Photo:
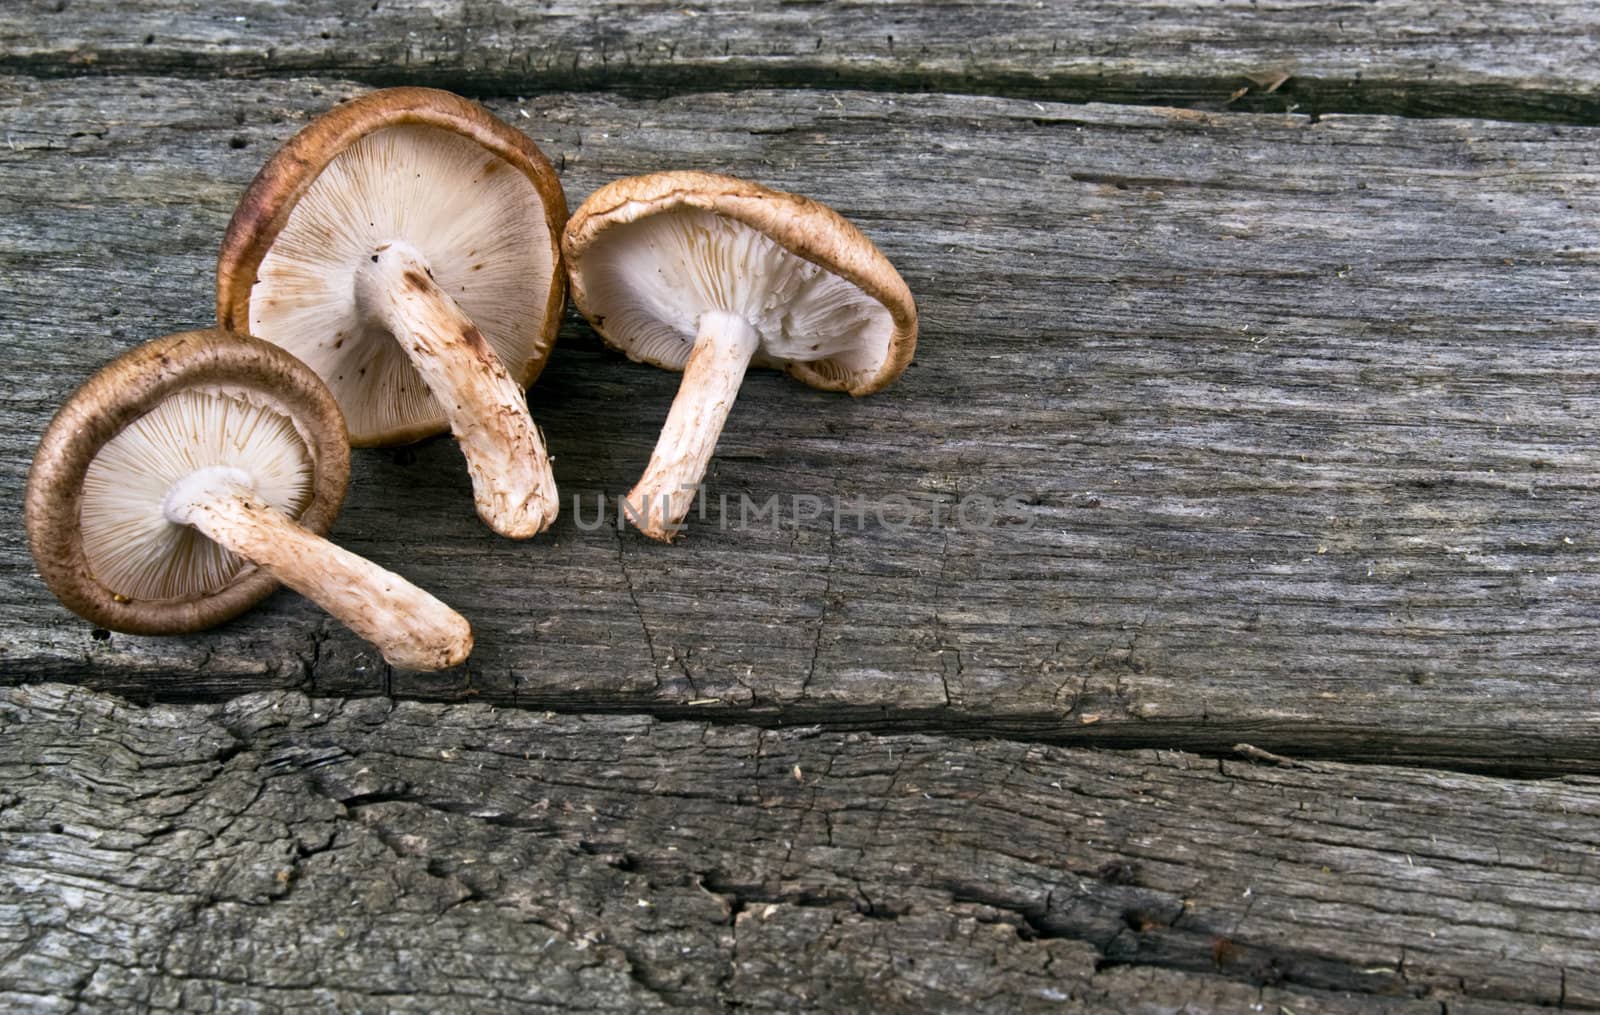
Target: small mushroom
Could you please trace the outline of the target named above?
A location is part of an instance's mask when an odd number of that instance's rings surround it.
[[[914,353],[918,321],[911,293],[892,265],[863,234],[834,211],[809,199],[731,177],[695,172],[665,172],[615,181],[592,194],[572,216],[562,239],[575,304],[603,339],[631,358],[685,374],[645,473],[628,496],[624,512],[649,537],[668,542],[681,529],[748,366],[777,367],[813,387],[864,396],[882,389],[902,373]]]
[[[378,648],[390,664],[414,670],[438,670],[462,662],[473,645],[468,622],[428,592],[323,538],[341,506],[349,473],[349,447],[342,417],[329,391],[310,370],[282,350],[252,338],[211,330],[175,334],[138,347],[109,364],[80,388],[55,416],[34,459],[25,497],[25,519],[31,550],[43,579],[66,606],[99,626],[135,634],[178,634],[215,626],[251,608],[282,582],[311,599]]]
[[[543,438],[531,419],[524,390],[540,372],[555,339],[566,297],[558,239],[567,214],[564,193],[550,164],[529,138],[465,98],[433,89],[406,87],[377,91],[338,106],[297,133],[262,169],[242,199],[226,232],[218,263],[218,323],[281,345],[311,366],[333,389],[356,446],[400,445],[451,429],[465,455],[479,515],[496,533],[527,539],[550,526],[558,513],[558,498]]]

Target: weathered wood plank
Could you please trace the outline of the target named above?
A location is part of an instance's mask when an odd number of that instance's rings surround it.
[[[627,717],[561,717],[518,710],[255,695],[220,706],[135,707],[79,689],[49,686],[0,690],[0,998],[39,1010],[109,1011],[148,1007],[420,1009],[460,1006],[711,1007],[724,1000],[777,1009],[1010,1011],[1070,1000],[1097,1010],[1490,1011],[1504,1004],[1600,1008],[1600,782],[1581,778],[1531,783],[1373,766],[1281,768],[1167,752],[1092,752],[1006,742],[763,729]]]
[[[1593,439],[1600,402],[1600,175],[1596,129],[1460,121],[1238,116],[966,98],[762,91],[646,101],[562,95],[494,106],[546,146],[575,202],[608,178],[668,166],[718,168],[817,196],[858,221],[904,271],[925,322],[917,364],[888,392],[858,402],[818,394],[770,374],[750,378],[713,466],[712,495],[915,499],[906,531],[817,520],[723,531],[705,522],[674,548],[576,525],[570,498],[624,492],[644,465],[675,379],[608,354],[574,321],[533,396],[566,501],[553,536],[524,545],[496,539],[474,519],[458,452],[447,442],[360,456],[338,539],[434,590],[475,623],[480,648],[464,670],[430,678],[387,673],[355,639],[289,594],[222,630],[186,639],[103,638],[61,610],[31,575],[16,514],[26,463],[52,408],[104,359],[144,338],[209,319],[213,250],[238,192],[275,143],[354,87],[321,82],[0,81],[0,307],[13,348],[1,391],[0,645],[6,681],[66,678],[145,699],[213,697],[274,686],[490,700],[536,706],[735,712],[750,720],[916,725],[1105,744],[1167,744],[1220,752],[1241,740],[1288,753],[1547,770],[1600,770],[1600,576],[1593,520],[1600,512],[1600,468]],[[949,516],[961,496],[1030,499],[1033,528],[961,526]]]
[[[784,86],[983,93],[1068,101],[1101,101],[1324,112],[1369,112],[1600,121],[1600,10],[1580,0],[1349,3],[1326,0],[1226,0],[1200,5],[1172,0],[948,4],[859,2],[827,4],[701,0],[692,3],[556,1],[530,6],[463,0],[333,0],[292,4],[274,0],[187,0],[15,0],[0,11],[0,72],[42,75],[109,73],[251,76],[320,73],[375,83],[430,83],[488,96],[605,88],[652,92]]]

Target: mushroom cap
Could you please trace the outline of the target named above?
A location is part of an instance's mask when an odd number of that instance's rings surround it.
[[[698,315],[712,308],[740,314],[760,333],[762,346],[753,363],[777,367],[813,387],[865,395],[882,389],[902,373],[916,351],[917,312],[909,289],[887,258],[851,222],[813,200],[729,176],[691,171],[669,171],[617,180],[595,191],[570,218],[562,241],[574,302],[606,342],[636,360],[681,371],[695,342]],[[680,263],[685,252],[705,255],[694,265]],[[664,267],[660,252],[671,252],[676,263]],[[750,277],[772,280],[752,288],[745,283]]]
[[[94,572],[95,543],[118,538],[118,531],[86,532],[86,527],[103,524],[93,502],[126,494],[135,527],[147,535],[165,522],[159,512],[165,472],[216,465],[239,465],[254,455],[262,460],[262,472],[301,471],[300,479],[280,476],[275,489],[258,491],[315,534],[324,535],[341,508],[349,473],[349,446],[338,404],[316,375],[284,350],[253,338],[214,329],[173,334],[133,349],[94,374],[59,410],[43,437],[31,468],[25,495],[25,523],[32,553],[44,582],[67,607],[99,626],[135,634],[171,634],[199,630],[227,621],[255,605],[279,586],[271,575],[182,526],[154,536],[190,559],[210,563],[210,589],[171,597],[141,597],[107,585]],[[238,428],[226,434],[198,433],[199,426],[179,427],[197,396],[212,404],[209,420],[226,419]],[[180,456],[155,450],[139,435],[153,425],[164,442],[193,449]],[[110,457],[135,468],[132,475],[95,476]]]
[[[388,334],[362,325],[356,309],[352,276],[357,262],[385,242],[403,239],[427,255],[435,281],[472,317],[510,373],[524,388],[533,383],[551,352],[564,310],[566,280],[558,240],[567,217],[566,198],[552,165],[530,139],[474,102],[436,88],[398,87],[373,92],[341,104],[303,128],[262,168],[242,198],[225,234],[216,271],[218,324],[285,346],[326,380],[345,413],[353,445],[378,447],[418,440],[448,430],[448,420],[401,348]]]

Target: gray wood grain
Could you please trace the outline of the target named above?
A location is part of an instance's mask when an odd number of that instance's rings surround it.
[[[325,81],[0,80],[0,314],[11,346],[0,389],[0,663],[6,682],[69,679],[146,700],[204,700],[267,687],[414,696],[892,729],[938,729],[1102,745],[1163,745],[1223,753],[1240,740],[1286,754],[1537,771],[1600,771],[1600,571],[1597,556],[1600,311],[1600,130],[1459,120],[1229,115],[966,97],[762,90],[649,100],[562,94],[493,107],[529,132],[560,167],[573,204],[609,178],[671,166],[727,170],[822,199],[859,223],[901,269],[919,300],[924,329],[916,365],[890,390],[859,402],[814,392],[769,373],[748,380],[713,464],[712,496],[910,498],[919,506],[905,531],[815,521],[739,529],[699,523],[674,547],[576,526],[570,498],[624,492],[644,466],[675,378],[609,354],[574,320],[530,401],[554,452],[565,514],[547,539],[500,541],[475,521],[459,453],[448,441],[360,455],[337,539],[430,588],[473,621],[480,647],[464,669],[430,677],[391,672],[349,634],[289,593],[219,631],[179,640],[105,636],[64,612],[30,572],[17,511],[27,460],[54,407],[103,360],[147,337],[210,320],[213,251],[238,193],[278,141],[357,86]],[[949,517],[960,497],[1027,497],[1034,526],[964,527]]]
[[[1016,1011],[1075,1001],[1067,1010],[1520,1011],[1531,1005],[1600,1008],[1600,783],[1586,777],[1534,783],[1375,766],[1276,767],[1169,752],[1094,752],[1006,742],[789,730],[396,702],[309,700],[297,694],[257,694],[219,706],[136,707],[80,689],[51,685],[0,691],[0,1000],[36,1010],[117,1011],[131,1008],[489,1010],[581,1003],[599,1009],[741,1005],[789,1010]]]
[[[1600,11],[1581,0],[1350,3],[1325,0],[1225,0],[1200,4],[1171,0],[836,3],[706,0],[689,3],[551,1],[537,5],[459,0],[332,0],[292,4],[277,0],[14,0],[0,10],[0,72],[53,76],[104,73],[213,76],[323,74],[375,83],[429,83],[490,96],[607,88],[649,93],[776,86],[982,93],[1067,101],[1101,101],[1324,112],[1372,112],[1600,122]]]

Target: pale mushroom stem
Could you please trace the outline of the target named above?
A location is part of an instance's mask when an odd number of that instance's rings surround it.
[[[467,621],[440,600],[397,575],[302,528],[256,495],[248,473],[222,465],[198,470],[173,485],[162,506],[169,521],[194,527],[208,538],[271,573],[277,579],[313,601],[374,646],[391,665],[414,670],[438,670],[461,663],[469,654],[474,639]]]
[[[624,516],[650,538],[670,543],[689,511],[751,359],[759,345],[759,333],[743,318],[734,314],[714,310],[700,316],[695,344],[685,367],[680,387],[644,475],[629,493],[623,508]]]
[[[444,411],[468,465],[478,514],[494,531],[510,538],[529,538],[548,528],[558,515],[559,497],[544,442],[529,413],[525,394],[473,321],[432,278],[426,261],[416,247],[395,241],[378,250],[356,271],[357,299],[363,311],[395,337]]]

